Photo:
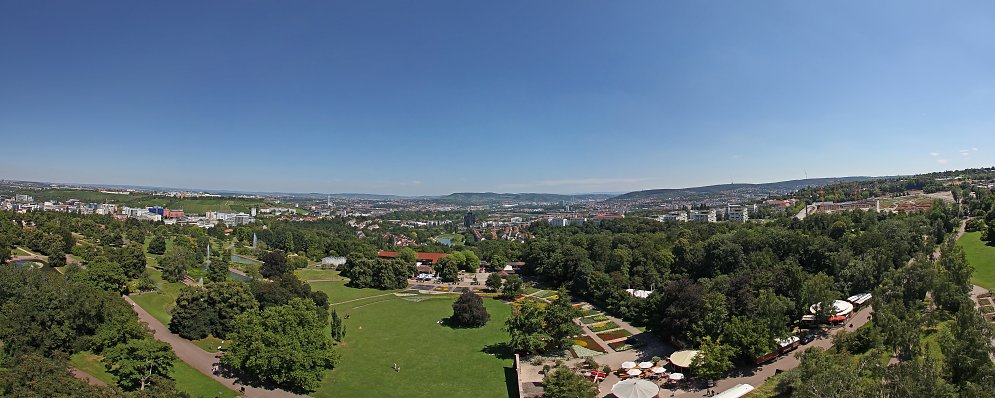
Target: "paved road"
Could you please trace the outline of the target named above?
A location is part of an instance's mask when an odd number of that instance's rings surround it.
[[[169,331],[168,327],[158,321],[127,296],[123,296],[140,318],[144,322],[153,330],[156,339],[170,344],[178,357],[195,369],[236,391],[245,386],[244,397],[259,397],[296,398],[305,396],[292,393],[278,389],[269,389],[242,385],[236,377],[227,377],[227,375],[216,375],[212,373],[212,368],[218,361],[212,353],[208,353],[187,340]]]

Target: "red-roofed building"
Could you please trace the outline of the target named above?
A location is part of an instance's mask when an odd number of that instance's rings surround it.
[[[436,253],[420,252],[416,252],[416,260],[423,263],[436,264],[441,258],[446,257],[449,253]],[[382,251],[378,251],[378,257],[385,258],[396,258],[399,253],[397,252],[384,251],[380,250]]]

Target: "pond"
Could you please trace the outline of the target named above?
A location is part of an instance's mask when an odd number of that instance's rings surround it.
[[[232,262],[239,263],[239,264],[256,265],[260,265],[263,263],[261,262],[253,259],[238,255],[233,254],[231,257]]]
[[[235,272],[230,270],[229,273],[232,280],[247,282],[251,281],[252,279],[248,277]]]

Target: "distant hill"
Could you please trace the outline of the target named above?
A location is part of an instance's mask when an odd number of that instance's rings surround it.
[[[537,193],[497,193],[489,192],[479,193],[465,192],[463,193],[456,193],[431,199],[435,201],[450,203],[473,204],[506,203],[510,202],[521,203],[553,203],[563,201],[567,202],[601,200],[610,198],[614,195],[608,194],[559,194]]]
[[[612,198],[613,201],[640,200],[679,200],[683,199],[698,200],[713,196],[724,196],[741,194],[762,195],[778,195],[790,193],[808,187],[831,185],[837,182],[863,181],[884,178],[882,177],[852,176],[853,177],[829,178],[815,178],[766,183],[752,184],[745,183],[714,185],[698,187],[657,189],[637,191],[631,192]]]

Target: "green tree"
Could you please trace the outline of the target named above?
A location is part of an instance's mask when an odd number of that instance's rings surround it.
[[[113,260],[120,264],[129,279],[134,279],[138,278],[145,272],[146,264],[146,257],[142,244],[135,242],[130,242],[120,249],[116,250]]]
[[[62,267],[66,265],[66,254],[60,250],[49,253],[47,265],[53,268]]]
[[[187,246],[176,244],[168,250],[159,260],[159,265],[162,270],[163,278],[167,281],[176,283],[183,280],[186,276],[187,269],[198,264],[193,251]]]
[[[207,281],[212,282],[223,282],[227,280],[229,275],[229,270],[231,262],[231,254],[230,250],[224,250],[222,255],[214,257],[209,264],[206,277]]]
[[[460,296],[452,305],[454,315],[450,318],[453,324],[464,327],[480,327],[486,324],[490,317],[480,297],[471,291],[465,291]]]
[[[947,373],[951,375],[951,383],[959,385],[970,383],[981,384],[995,376],[995,364],[991,359],[991,355],[995,354],[995,348],[992,343],[993,335],[992,326],[983,320],[971,304],[961,305],[960,310],[956,313],[954,321],[949,328],[945,330],[940,339],[940,348],[946,360]]]
[[[454,282],[458,276],[458,265],[452,260],[447,260],[452,256],[450,255],[439,260],[433,267],[434,270],[442,281],[447,282]]]
[[[152,254],[161,255],[165,253],[166,249],[166,239],[162,235],[154,235],[149,243],[148,249],[148,253]]]
[[[707,337],[701,341],[699,350],[700,354],[694,358],[691,364],[691,370],[695,375],[709,379],[714,379],[718,378],[731,369],[733,365],[731,360],[735,353],[735,349],[732,347],[719,341],[713,341],[711,338]]]
[[[128,278],[125,272],[119,264],[100,258],[95,262],[88,265],[86,269],[73,276],[73,279],[115,294],[123,294],[127,292],[127,286]]]
[[[403,247],[398,253],[397,258],[405,264],[409,264],[414,265],[417,261],[417,252],[409,247]]]
[[[326,370],[334,366],[338,358],[329,335],[324,332],[325,324],[318,315],[318,308],[309,300],[295,298],[286,305],[269,307],[261,311],[248,311],[238,317],[234,331],[229,337],[231,345],[221,360],[223,364],[238,369],[263,382],[270,382],[299,391],[312,391],[319,386]]]
[[[543,302],[530,298],[525,298],[513,311],[512,316],[506,320],[505,327],[510,335],[510,345],[515,351],[531,354],[540,352],[549,346],[553,339],[547,330],[545,319],[546,313]]]
[[[242,313],[257,309],[258,303],[255,297],[248,287],[243,283],[235,281],[227,281],[219,283],[209,283],[204,288],[183,287],[172,311],[172,316],[169,327],[172,331],[186,338],[193,339],[198,339],[213,335],[220,338],[224,338],[232,332],[236,317]]]
[[[524,289],[524,282],[519,276],[515,274],[510,274],[506,279],[501,291],[501,296],[508,299],[511,299],[522,293]]]
[[[268,252],[261,257],[263,264],[260,269],[262,276],[267,278],[271,278],[278,275],[281,275],[292,272],[287,263],[287,255],[283,252],[278,250],[276,251]]]
[[[568,368],[563,366],[558,366],[553,370],[547,373],[543,380],[544,393],[543,398],[594,398],[597,394],[597,388],[592,382]]]
[[[558,291],[556,298],[546,307],[546,314],[545,319],[549,333],[554,342],[560,345],[560,347],[569,347],[570,344],[569,337],[582,333],[582,329],[573,322],[573,319],[579,316],[578,310],[572,306],[571,297],[565,287],[561,287]]]
[[[331,315],[331,336],[336,342],[340,342],[345,338],[346,331],[343,320],[338,316],[337,311],[333,308]]]
[[[497,291],[501,288],[503,281],[501,277],[498,273],[492,271],[488,276],[485,282],[485,286],[489,289],[493,291]]]
[[[733,316],[723,329],[722,339],[726,341],[736,350],[740,357],[751,360],[772,351],[776,347],[770,330],[765,328],[762,323],[749,317],[741,316]]]
[[[469,272],[476,272],[480,267],[480,260],[476,253],[471,250],[465,250],[461,252],[464,258],[463,264],[461,267],[464,271]]]
[[[23,398],[48,398],[53,397],[76,398],[107,397],[120,397],[115,392],[109,389],[90,385],[86,382],[73,377],[64,361],[54,358],[49,358],[36,352],[18,357],[12,361],[12,366],[7,368],[0,368],[0,396]]]
[[[108,372],[116,376],[121,387],[130,390],[144,390],[148,384],[151,377],[156,376],[168,378],[174,362],[177,358],[168,344],[154,339],[136,339],[104,351],[104,361],[107,365]]]

